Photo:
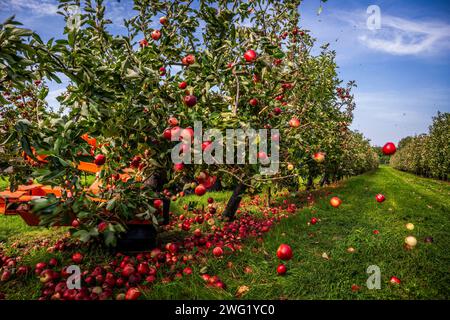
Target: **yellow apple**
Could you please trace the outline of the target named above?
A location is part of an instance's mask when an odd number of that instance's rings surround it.
[[[412,248],[416,246],[417,244],[417,239],[413,236],[409,236],[405,238],[405,242],[408,246]]]
[[[408,230],[413,230],[414,228],[414,224],[410,223],[408,223],[405,225]]]

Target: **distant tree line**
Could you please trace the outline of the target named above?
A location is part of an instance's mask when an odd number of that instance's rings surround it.
[[[397,169],[417,174],[426,177],[435,178],[448,181],[450,177],[450,113],[443,113],[439,112],[433,119],[433,123],[429,128],[429,133],[416,136],[403,138],[398,145],[398,150],[394,156],[390,159],[390,165]]]

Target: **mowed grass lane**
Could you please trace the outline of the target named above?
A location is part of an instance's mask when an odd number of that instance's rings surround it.
[[[265,238],[263,243],[251,242],[246,245],[244,251],[222,260],[211,257],[206,264],[208,273],[218,275],[228,287],[226,292],[205,288],[203,281],[197,277],[167,284],[158,284],[146,297],[156,299],[193,298],[197,299],[214,298],[234,299],[240,287],[246,293],[240,298],[255,299],[448,299],[450,295],[450,257],[449,253],[450,233],[450,187],[448,183],[422,178],[382,166],[378,171],[349,179],[338,188],[330,189],[331,195],[318,199],[313,206],[300,210],[298,214],[285,220],[274,228]],[[286,264],[289,272],[284,276],[277,276],[276,269],[279,262],[276,256],[276,249],[282,243],[290,244],[294,251],[294,258]],[[365,286],[369,275],[365,272],[370,265],[379,266],[381,273],[381,289],[370,290]],[[403,249],[404,240],[407,235],[414,235],[418,241],[416,248],[409,250]],[[330,196],[338,196],[344,201],[340,208],[334,209],[329,204]],[[377,193],[386,195],[386,201],[380,204],[374,200]],[[400,278],[402,283],[396,286],[389,283],[391,275]],[[321,220],[315,225],[307,225],[313,215]],[[406,229],[405,224],[410,222],[416,226],[412,231]],[[424,243],[424,237],[433,237],[434,242],[430,244]],[[360,285],[360,290],[352,291],[352,284]],[[355,253],[346,252],[349,247],[355,248]],[[251,267],[252,273],[243,272],[246,267]],[[234,265],[230,268],[227,264],[231,260]],[[372,233],[378,229],[378,236]],[[324,252],[329,257],[324,259]]]
[[[200,265],[193,266],[194,275],[166,284],[158,282],[144,296],[149,299],[367,299],[448,299],[450,295],[450,257],[449,253],[450,233],[450,184],[443,182],[422,178],[386,167],[382,167],[377,171],[349,179],[336,188],[329,188],[324,191],[331,194],[325,196],[323,191],[319,192],[313,205],[299,210],[297,214],[276,225],[265,237],[262,243],[252,240],[246,242],[243,251],[219,260],[211,256]],[[0,217],[0,238],[6,248],[15,238],[50,235],[50,230],[43,228],[31,228],[24,225],[19,217]],[[276,256],[276,251],[280,243],[290,244],[294,251],[294,258],[286,263],[289,272],[284,276],[277,276],[276,269],[279,262]],[[372,265],[379,266],[381,273],[381,289],[369,290],[366,286],[367,268]],[[219,277],[227,286],[226,290],[209,289],[199,276],[200,270]],[[29,280],[26,292],[21,292],[20,287],[14,296],[19,299],[35,297],[38,284],[34,278]],[[414,235],[419,242],[414,250],[403,249],[404,240],[407,235]],[[337,210],[329,205],[329,200],[333,195],[343,199],[343,203]],[[48,259],[46,252],[38,251],[26,260],[35,261]],[[210,193],[218,201],[225,201],[229,193]],[[391,276],[399,277],[402,282],[399,286],[388,284]],[[380,204],[374,200],[377,193],[386,195],[386,201]],[[189,196],[182,199],[180,205],[199,198]],[[312,216],[321,220],[315,225],[307,225]],[[414,231],[407,230],[404,225],[409,222],[415,225]],[[424,237],[433,237],[434,242],[430,244],[424,243]],[[346,252],[349,247],[356,248],[354,253]],[[359,290],[351,291],[354,284],[360,286]],[[94,256],[102,257],[101,253],[93,253]],[[372,233],[378,229],[378,236]],[[175,208],[174,212],[183,212]]]

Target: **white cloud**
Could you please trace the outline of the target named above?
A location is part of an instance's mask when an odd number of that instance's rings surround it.
[[[30,15],[43,16],[51,16],[57,14],[58,6],[57,2],[52,0],[0,0],[0,8],[6,8],[10,11],[29,11]]]
[[[64,88],[57,88],[59,89],[50,90],[46,98],[47,104],[48,102],[49,107],[55,110],[60,106],[60,103],[55,99],[67,90]]]
[[[450,25],[443,22],[417,21],[413,21],[398,17],[381,15],[381,29],[374,32],[368,31],[359,37],[360,41],[369,48],[395,55],[408,55],[435,54],[444,49],[450,48]]]
[[[353,27],[348,32],[353,33],[361,44],[370,49],[394,55],[432,55],[446,52],[450,47],[450,23],[437,20],[430,20],[412,19],[385,14],[381,10],[381,29],[375,30],[370,30],[367,26],[367,21],[369,16],[364,9],[360,11],[347,12],[341,11],[333,13],[332,17],[346,23],[348,27]]]

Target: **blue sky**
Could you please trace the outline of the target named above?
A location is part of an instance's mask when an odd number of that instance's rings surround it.
[[[427,132],[432,117],[438,110],[450,113],[450,1],[402,0],[395,1],[329,0],[323,7],[323,11],[318,15],[319,0],[304,0],[301,9],[301,27],[309,29],[318,40],[318,45],[330,42],[332,49],[336,50],[340,76],[344,81],[355,80],[358,86],[354,92],[357,105],[353,127],[362,132],[375,144],[380,145],[388,141],[398,142],[402,137]],[[0,20],[13,15],[27,27],[36,31],[45,39],[62,37],[61,33],[64,23],[61,16],[56,14],[57,6],[55,0],[0,0]],[[106,0],[108,7],[108,14],[115,24],[112,30],[118,33],[125,31],[120,25],[123,18],[131,14],[131,0]],[[366,23],[369,16],[366,12],[369,5],[379,5],[381,16],[381,30],[369,30]],[[50,84],[49,105],[56,105],[55,97],[63,91],[63,85]]]

